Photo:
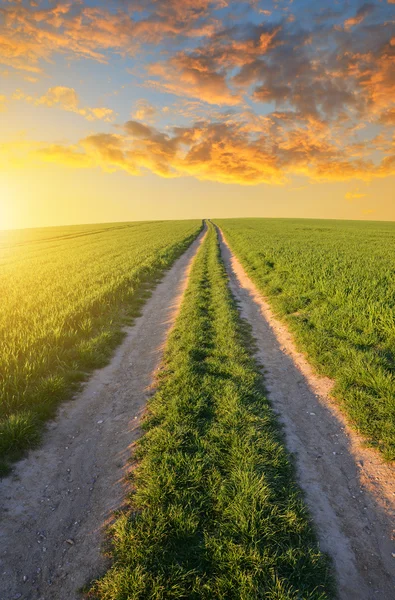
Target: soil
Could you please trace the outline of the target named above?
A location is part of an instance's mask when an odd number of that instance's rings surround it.
[[[133,445],[140,434],[139,421],[149,396],[153,393],[156,372],[160,364],[166,339],[177,315],[186,286],[192,261],[206,233],[202,232],[196,240],[164,276],[144,306],[141,315],[126,331],[126,337],[108,366],[95,372],[82,391],[73,400],[61,406],[55,420],[48,424],[42,444],[16,465],[11,475],[0,482],[0,600],[73,600],[80,597],[79,589],[104,571],[107,563],[101,551],[105,538],[104,531],[115,511],[121,507],[127,493],[126,475]]]
[[[238,260],[231,251],[221,231],[219,231],[222,253],[230,280],[230,287],[238,303],[241,315],[251,325],[257,348],[257,359],[263,369],[268,396],[274,409],[283,425],[286,445],[294,457],[297,477],[306,499],[318,536],[321,549],[332,557],[341,600],[393,600],[395,596],[395,466],[384,461],[378,452],[364,445],[363,438],[351,427],[330,394],[334,382],[316,374],[302,353],[298,351],[289,330],[274,315],[268,303],[249,278]]]

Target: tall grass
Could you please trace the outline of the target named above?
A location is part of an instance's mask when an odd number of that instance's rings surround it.
[[[69,397],[89,371],[104,364],[122,336],[122,325],[135,314],[143,297],[144,285],[153,280],[183,252],[202,227],[199,221],[174,221],[100,225],[4,232],[0,236],[0,442],[0,471],[5,469],[7,460],[14,458],[37,441],[42,422],[52,414],[55,406],[61,400]]]
[[[336,383],[334,394],[360,432],[390,460],[395,460],[395,283],[394,275],[395,251],[395,223],[376,223],[333,221],[262,219],[217,220],[232,248],[257,286],[269,299],[278,315],[284,318],[293,332],[300,347],[305,350],[318,371],[334,379]]]
[[[118,519],[112,530],[112,568],[95,585],[88,596],[102,600],[155,599],[250,599],[263,598],[275,600],[323,599],[331,597],[331,580],[327,559],[319,550],[287,455],[272,412],[263,391],[258,370],[247,348],[251,344],[230,294],[214,228],[210,224],[208,237],[197,257],[180,314],[170,338],[158,390],[149,405],[144,427],[146,432],[138,444],[129,508]]]

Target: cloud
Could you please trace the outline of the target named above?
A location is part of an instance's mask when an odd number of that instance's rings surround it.
[[[89,5],[79,0],[74,0],[49,6],[38,0],[30,3],[18,2],[0,7],[0,16],[3,23],[0,27],[0,62],[14,68],[38,73],[42,73],[41,62],[50,62],[54,54],[59,52],[73,58],[86,58],[104,63],[108,62],[108,52],[133,55],[143,45],[148,43],[157,44],[165,39],[180,36],[193,37],[213,34],[218,21],[211,14],[213,9],[227,5],[221,0],[187,0],[181,3],[177,0],[153,0],[144,3],[144,13],[141,2],[115,0],[106,7]]]
[[[390,46],[385,43],[379,56],[370,55],[361,58],[357,57],[357,75],[361,88],[366,95],[368,101],[373,112],[377,113],[388,112],[393,104],[395,95],[395,53]]]
[[[30,95],[26,95],[23,91],[17,90],[13,95],[13,99],[18,100],[24,100],[29,103],[32,103],[38,106],[43,105],[49,107],[58,107],[63,110],[81,115],[90,121],[101,120],[108,122],[112,122],[116,116],[112,109],[105,107],[81,107],[79,97],[75,89],[63,86],[56,86],[51,88],[43,95],[37,98]]]
[[[241,96],[229,89],[226,80],[225,73],[215,69],[210,60],[206,57],[184,53],[180,53],[167,61],[150,65],[149,70],[149,74],[158,78],[159,81],[151,80],[148,84],[161,90],[178,95],[183,96],[198,98],[210,104],[225,105],[236,105],[241,103]]]
[[[125,123],[124,127],[127,133],[134,137],[139,138],[149,138],[152,134],[153,129],[152,129],[144,124],[134,121],[129,121]]]
[[[0,94],[0,112],[5,112],[7,109],[8,108],[7,103],[7,97],[4,95]]]
[[[30,83],[37,83],[39,79],[36,77],[25,75],[23,78],[24,80],[29,82]]]
[[[360,199],[365,197],[368,195],[360,192],[359,189],[357,189],[346,193],[345,195],[345,199],[351,202],[352,201],[356,199]]]
[[[81,141],[80,145],[85,151],[85,155],[97,165],[101,166],[105,171],[111,172],[119,169],[124,170],[134,175],[138,175],[138,171],[130,161],[127,161],[124,151],[124,141],[121,135],[115,134],[108,134],[102,133],[89,136]]]
[[[52,144],[43,148],[33,151],[33,156],[45,161],[63,165],[75,168],[85,168],[95,166],[95,163],[89,155],[81,151],[75,146],[64,146],[57,144]]]
[[[289,19],[288,7],[274,3],[273,7],[257,10],[265,19],[261,24],[232,16],[232,4],[224,0],[166,0],[149,0],[143,4],[138,0],[116,0],[105,7],[88,5],[80,0],[71,1],[49,6],[45,3],[11,3],[0,9],[4,24],[0,29],[0,55],[3,62],[19,69],[27,69],[38,77],[46,62],[53,60],[53,55],[60,52],[68,57],[90,59],[105,63],[115,54],[138,57],[137,52],[143,49],[148,59],[145,83],[156,90],[206,102],[210,105],[243,107],[250,99],[260,104],[274,103],[277,108],[289,108],[329,118],[368,118],[370,110],[379,115],[394,95],[394,27],[385,4],[361,3],[352,17],[345,18],[346,6],[336,11],[324,8],[309,26],[303,24],[298,13]],[[142,105],[131,116],[138,120],[154,120]],[[249,5],[257,9],[255,1],[241,3],[245,15]],[[160,50],[165,59],[152,58],[151,51]]]
[[[355,2],[352,15],[348,4],[341,4],[335,9],[324,7],[304,20],[302,10],[294,2],[290,16],[290,2],[266,4],[260,11],[261,3],[247,0],[237,3],[221,0],[146,0],[116,0],[105,5],[71,0],[67,4],[11,2],[1,7],[0,48],[1,60],[35,78],[42,74],[46,64],[60,53],[68,59],[87,59],[105,63],[117,56],[134,62],[132,70],[139,86],[149,86],[153,92],[177,95],[165,112],[143,99],[137,101],[126,124],[114,130],[86,137],[73,145],[49,145],[35,149],[35,157],[70,165],[95,166],[111,171],[122,169],[133,175],[150,171],[164,177],[190,176],[229,183],[254,184],[262,183],[281,184],[292,174],[304,175],[313,180],[368,180],[374,177],[384,177],[394,172],[395,76],[395,31],[389,5],[383,2]],[[39,97],[18,92],[13,97],[38,106],[55,107],[78,114],[89,120],[114,121],[114,112],[109,107],[84,107],[74,88],[55,86]],[[158,114],[168,121],[163,129],[154,126]],[[351,190],[347,199],[352,200],[357,192]]]
[[[37,99],[35,103],[39,105],[43,104],[49,107],[56,105],[60,105],[64,110],[68,110],[74,112],[78,112],[79,108],[79,99],[77,94],[74,88],[70,88],[62,86],[58,86],[49,88],[46,94]]]
[[[181,51],[174,54],[167,60],[151,64],[148,68],[148,74],[157,78],[149,81],[149,85],[170,93],[191,98],[197,98],[209,104],[234,106],[243,104],[243,96],[234,84],[235,78],[229,76],[235,69],[239,69],[268,53],[277,43],[277,35],[281,29],[280,25],[271,25],[263,24],[258,26],[236,27],[217,31],[201,45],[197,46],[193,51]]]
[[[393,108],[389,108],[388,110],[384,110],[380,115],[379,122],[383,124],[394,125],[395,125],[395,107]]]
[[[289,108],[329,119],[369,119],[369,112],[378,114],[390,103],[395,91],[394,86],[395,72],[394,57],[395,39],[393,22],[389,20],[380,21],[378,7],[372,4],[364,3],[354,16],[344,21],[341,27],[333,29],[332,20],[337,14],[327,16],[328,24],[322,22],[310,29],[303,29],[298,22],[291,22],[287,19],[274,23],[242,24],[218,30],[192,50],[176,52],[165,60],[152,63],[148,68],[148,75],[152,77],[147,83],[155,89],[221,106],[244,106],[246,100],[251,99],[262,105],[274,103],[277,108]],[[354,24],[361,23],[370,15],[377,15],[380,22],[358,28],[352,38],[347,32]]]
[[[24,169],[29,162],[29,159],[33,156],[34,152],[46,146],[46,144],[39,141],[29,140],[22,136],[19,136],[14,139],[6,141],[0,142],[0,168],[9,169],[10,167],[20,169],[18,168]]]
[[[223,121],[199,121],[187,127],[174,127],[166,131],[132,120],[125,123],[119,133],[101,133],[87,136],[77,144],[69,145],[33,143],[31,155],[36,159],[55,162],[66,166],[86,168],[97,166],[108,172],[122,170],[132,175],[140,175],[147,171],[163,177],[191,176],[198,179],[246,185],[253,185],[261,183],[280,185],[286,183],[292,175],[303,175],[314,181],[346,181],[353,178],[363,181],[395,174],[395,151],[379,161],[374,162],[368,158],[355,157],[348,147],[341,147],[332,139],[330,128],[313,119],[306,120],[301,114],[294,120],[286,112],[262,118],[260,130],[253,120],[233,118],[226,114]],[[363,197],[358,188],[347,193],[346,199],[351,200]]]
[[[374,5],[369,3],[365,3],[364,5],[359,8],[355,16],[349,18],[344,21],[344,29],[349,32],[351,28],[362,23],[366,18],[368,16],[372,13],[374,9]]]
[[[131,116],[139,121],[145,121],[152,122],[154,121],[158,111],[153,105],[146,100],[140,98],[136,103],[134,110],[132,111]]]
[[[114,120],[115,114],[113,110],[106,107],[96,107],[92,108],[85,108],[86,113],[86,118],[91,121],[96,120],[101,120],[109,122]]]

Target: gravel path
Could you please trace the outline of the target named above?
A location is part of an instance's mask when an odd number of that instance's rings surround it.
[[[351,428],[330,395],[332,382],[315,374],[302,354],[296,350],[292,337],[285,326],[274,317],[269,305],[261,295],[229,248],[223,234],[219,231],[222,253],[229,276],[231,289],[238,303],[242,317],[250,323],[257,345],[257,358],[263,367],[268,394],[273,406],[283,424],[287,447],[295,456],[298,480],[304,492],[320,541],[321,548],[333,557],[341,600],[393,600],[395,596],[395,468],[383,461],[378,453],[364,446],[361,437]]]
[[[186,285],[191,264],[204,236],[204,231],[165,275],[143,308],[142,314],[127,331],[127,336],[108,366],[95,372],[82,392],[72,401],[62,405],[55,420],[49,424],[41,446],[16,465],[12,475],[0,482],[0,600],[73,600],[80,597],[78,590],[105,568],[105,561],[101,553],[104,526],[108,523],[114,510],[120,507],[126,494],[125,474],[133,443],[139,435],[139,418],[150,394],[168,333],[175,320]]]

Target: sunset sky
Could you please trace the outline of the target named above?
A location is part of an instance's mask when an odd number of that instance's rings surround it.
[[[0,0],[0,228],[148,219],[253,216],[282,217],[308,217],[395,220],[395,0],[358,1],[308,0],[126,0],[96,1]]]

